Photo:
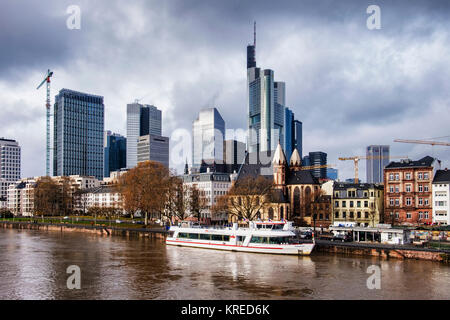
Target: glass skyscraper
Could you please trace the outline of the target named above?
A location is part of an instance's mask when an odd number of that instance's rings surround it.
[[[111,131],[105,131],[104,148],[104,177],[109,177],[111,172],[121,169],[126,167],[126,138],[118,134],[114,133],[112,135]]]
[[[7,191],[9,184],[14,183],[20,179],[21,173],[21,148],[17,141],[9,139],[0,138],[0,201],[6,201]],[[1,202],[0,207],[1,209]]]
[[[224,159],[223,150],[223,143],[225,136],[225,123],[217,108],[209,108],[201,110],[197,119],[193,122],[192,131],[193,135],[192,152],[192,163],[193,167],[199,168],[203,160],[207,163],[223,163]]]
[[[150,161],[154,161],[159,162],[169,168],[169,138],[157,135],[146,135],[140,137],[138,142],[137,157],[137,162]]]
[[[299,153],[300,157],[302,157],[302,122],[298,120],[294,120],[293,127],[293,136],[294,134],[293,143],[294,143],[293,147],[296,148]]]
[[[366,148],[366,156],[368,157],[366,160],[366,175],[367,183],[383,183],[384,179],[384,167],[389,164],[390,146],[388,145],[371,145]]]
[[[309,161],[311,166],[319,166],[326,165],[327,163],[327,154],[323,152],[318,151],[316,152],[309,152]],[[319,168],[311,169],[312,175],[317,178],[326,179],[327,177],[327,169],[328,168],[324,167],[323,168]]]
[[[137,148],[139,137],[151,134],[152,135],[162,136],[162,112],[152,105],[144,105],[136,102],[131,104],[127,104],[127,153],[126,168],[134,168],[137,164]]]
[[[66,89],[62,89],[55,98],[54,113],[54,164],[53,171],[55,176],[79,175],[88,176],[94,176],[98,179],[103,179],[103,170],[104,158],[103,154],[104,114],[104,108],[103,97],[84,93]]]

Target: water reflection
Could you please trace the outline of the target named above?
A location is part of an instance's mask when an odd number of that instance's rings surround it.
[[[380,260],[376,258],[351,257],[334,255],[318,254],[307,257],[283,256],[243,253],[167,246],[160,239],[110,238],[87,234],[6,230],[0,231],[0,263],[3,271],[0,280],[0,299],[336,299],[449,299],[450,267],[435,262],[408,260]],[[73,263],[81,268],[81,290],[68,290],[66,286],[66,268]],[[370,265],[379,265],[382,273],[381,290],[369,290],[365,284],[369,276],[366,272]]]

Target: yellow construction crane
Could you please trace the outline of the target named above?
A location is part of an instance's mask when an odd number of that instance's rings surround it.
[[[352,156],[350,157],[339,157],[338,159],[343,161],[352,160],[354,161],[355,179],[355,183],[359,183],[358,174],[358,170],[359,172],[358,166],[359,160],[368,159],[395,159],[408,158],[408,156],[382,156]]]
[[[436,145],[446,146],[450,146],[450,143],[448,142],[435,141],[425,140],[415,140],[399,139],[395,139],[394,142],[406,143],[423,144],[428,144],[433,146]]]
[[[300,170],[310,170],[324,168],[328,168],[336,166],[337,165],[331,164],[328,164],[324,165],[318,165],[308,166],[304,166],[300,167]]]

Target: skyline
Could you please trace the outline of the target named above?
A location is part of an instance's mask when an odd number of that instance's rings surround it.
[[[341,180],[353,176],[353,163],[336,161],[339,156],[365,155],[366,146],[374,144],[389,144],[393,155],[407,155],[414,160],[429,155],[439,157],[444,168],[449,166],[449,148],[392,143],[395,138],[423,139],[450,135],[444,129],[449,121],[450,87],[446,80],[450,74],[449,22],[445,19],[450,10],[449,3],[436,1],[390,4],[381,0],[382,30],[370,30],[366,28],[368,2],[347,1],[333,5],[334,10],[308,1],[297,3],[286,1],[276,5],[266,2],[250,8],[251,2],[240,3],[232,1],[214,4],[199,1],[189,4],[189,8],[176,1],[153,7],[151,2],[141,1],[122,8],[119,2],[97,3],[81,2],[81,30],[70,30],[66,28],[68,2],[43,1],[51,5],[40,5],[18,1],[6,1],[1,19],[9,34],[0,35],[1,42],[15,40],[3,49],[0,70],[0,92],[3,98],[2,137],[17,140],[22,148],[22,177],[39,176],[45,174],[45,92],[34,90],[48,67],[54,71],[51,94],[52,112],[55,94],[63,88],[104,96],[106,129],[126,136],[126,105],[142,97],[141,103],[154,105],[163,112],[163,135],[170,137],[174,129],[183,128],[191,132],[191,125],[201,108],[217,107],[229,128],[246,129],[246,46],[253,41],[253,20],[258,21],[257,57],[258,65],[274,70],[276,79],[282,79],[286,84],[287,105],[303,123],[303,154],[316,151],[327,152],[329,163],[335,163]],[[365,170],[365,163],[360,163],[360,171]]]

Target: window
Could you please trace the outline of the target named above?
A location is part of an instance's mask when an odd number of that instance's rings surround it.
[[[346,212],[343,212],[343,217],[345,220],[346,216]]]
[[[429,213],[427,212],[423,213],[425,214],[425,219],[429,219]]]
[[[429,191],[429,187],[430,186],[426,185],[424,187],[424,192],[428,192]]]
[[[394,191],[394,187],[392,186],[389,187],[389,192],[393,193]]]
[[[409,180],[411,179],[411,173],[406,173],[405,176],[406,179]]]
[[[344,207],[345,209],[346,205],[346,201],[342,201],[342,207]]]
[[[423,212],[421,211],[419,211],[419,219],[422,219],[423,217]]]
[[[423,179],[426,180],[428,179],[428,173],[423,173]]]
[[[339,212],[335,212],[335,218],[339,218]]]
[[[388,199],[391,201],[389,202],[392,207],[394,204],[394,199],[390,198],[392,199]]]
[[[419,185],[418,188],[418,192],[423,192],[423,185]]]
[[[418,204],[421,205],[423,205],[423,198],[419,198],[418,200]]]
[[[398,219],[399,217],[399,212],[395,212],[395,218]]]
[[[429,204],[429,199],[427,198],[425,198],[424,203],[425,206],[428,206]]]
[[[406,205],[409,206],[411,205],[411,198],[406,198]]]
[[[399,199],[395,199],[395,205],[398,206],[399,204]]]
[[[209,240],[211,239],[211,235],[209,234],[200,234],[200,239],[203,240]]]
[[[395,180],[399,180],[399,173],[395,173]]]
[[[339,201],[335,201],[335,207],[339,207]]]
[[[354,212],[350,212],[350,218],[353,219],[354,217]]]
[[[364,207],[366,207],[367,209],[368,205],[368,201],[364,201]]]
[[[411,186],[412,185],[408,184],[406,186],[406,192],[411,192]]]
[[[365,212],[365,219],[368,219],[369,217],[369,216],[368,212]]]
[[[357,218],[360,219],[361,217],[361,212],[357,212]]]
[[[350,206],[351,208],[354,207],[354,201],[350,201]]]
[[[422,176],[423,178],[422,173],[418,173],[418,179],[421,180],[422,180]]]
[[[398,193],[399,193],[399,186],[395,186],[395,192]]]
[[[395,174],[391,173],[389,175],[389,180],[394,180],[394,175]]]
[[[268,243],[268,239],[269,238],[265,237],[252,236],[251,241],[249,242],[254,243]]]
[[[411,219],[411,214],[409,211],[406,215],[407,220],[408,219]]]
[[[357,207],[361,207],[361,201],[357,201]]]

